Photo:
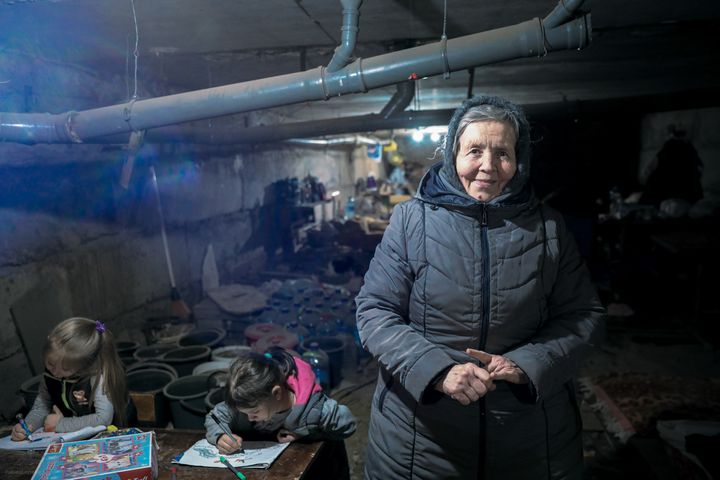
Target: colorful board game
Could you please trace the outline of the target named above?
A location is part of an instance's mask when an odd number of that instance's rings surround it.
[[[157,460],[156,445],[153,432],[143,433],[64,443],[55,443],[48,446],[31,480],[67,480],[71,479],[116,480],[151,480],[157,477]]]

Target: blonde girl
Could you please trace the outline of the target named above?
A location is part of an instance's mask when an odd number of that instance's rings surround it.
[[[107,425],[125,426],[128,401],[125,372],[116,350],[113,335],[101,321],[75,317],[63,321],[55,327],[48,337],[43,350],[45,370],[37,398],[26,418],[26,422],[31,432],[43,426],[45,431],[68,432],[75,431],[88,426]],[[27,438],[23,428],[18,424],[13,428],[12,439],[18,441]]]

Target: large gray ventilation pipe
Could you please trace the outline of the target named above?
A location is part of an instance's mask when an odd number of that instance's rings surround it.
[[[365,92],[372,89],[398,83],[411,78],[419,78],[517,58],[540,56],[552,51],[583,48],[590,43],[591,34],[589,14],[548,29],[539,17],[516,25],[358,60],[333,72],[324,67],[311,70],[229,85],[77,112],[54,114],[0,113],[0,141],[10,141],[22,143],[79,143],[96,137],[156,128],[162,126],[315,100],[324,100],[344,94]],[[564,12],[560,20],[568,18]]]

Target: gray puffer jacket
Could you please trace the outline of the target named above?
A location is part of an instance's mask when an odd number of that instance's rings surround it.
[[[604,311],[561,215],[538,202],[523,183],[514,182],[515,191],[488,203],[477,202],[440,175],[441,164],[435,165],[423,179],[416,198],[397,206],[365,277],[364,285],[356,300],[358,329],[364,346],[380,364],[379,379],[373,399],[364,477],[371,479],[518,479],[581,478],[582,460],[581,424],[572,383],[586,352],[597,340]],[[466,407],[433,389],[433,384],[452,365],[476,361],[464,353],[466,348],[475,348],[510,358],[530,377],[529,385],[512,385],[502,381],[481,400]]]

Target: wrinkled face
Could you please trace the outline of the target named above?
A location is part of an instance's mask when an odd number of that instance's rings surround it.
[[[460,181],[468,194],[479,201],[486,202],[498,196],[517,171],[517,164],[515,148],[516,142],[516,135],[511,125],[505,122],[493,121],[478,121],[470,124],[466,127],[460,138],[455,160],[456,171]]]

